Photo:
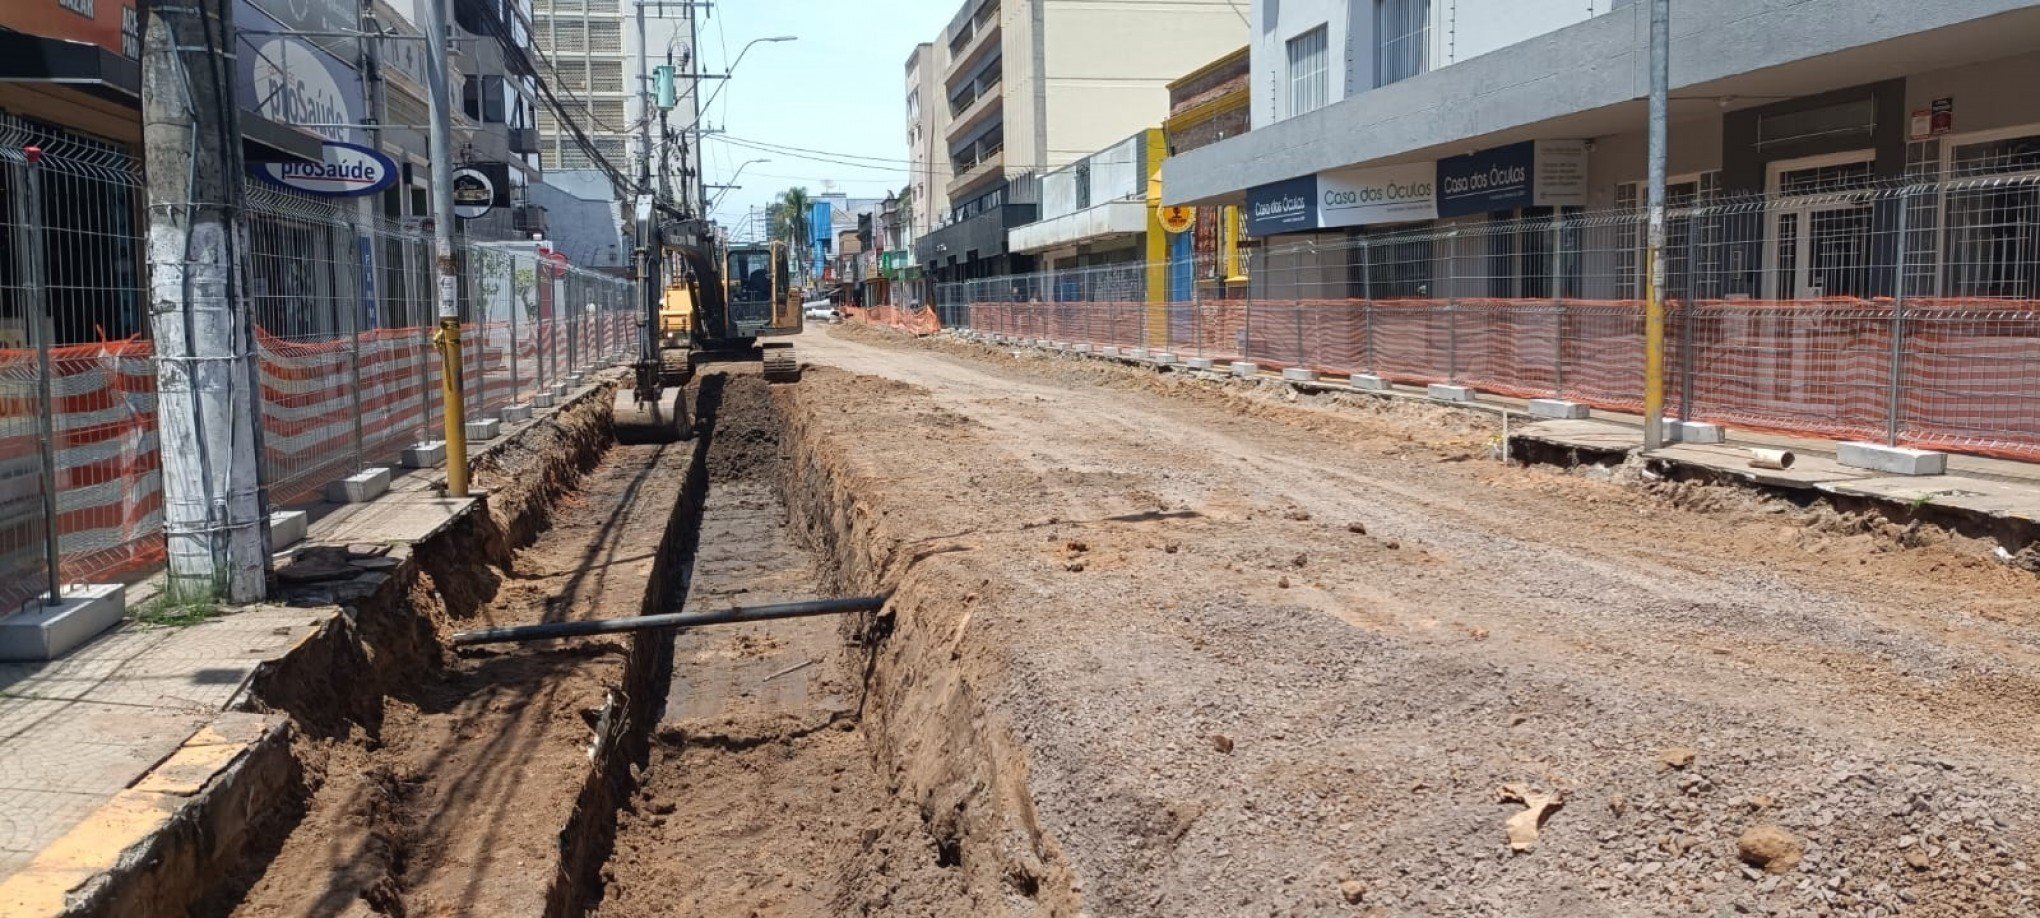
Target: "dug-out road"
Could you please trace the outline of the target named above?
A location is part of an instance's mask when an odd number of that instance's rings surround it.
[[[900,914],[1631,916],[1769,914],[2040,915],[2040,639],[2040,578],[1993,562],[1985,545],[1929,529],[1789,504],[1734,489],[1499,463],[1489,421],[1427,404],[1294,394],[1274,383],[1252,388],[850,326],[802,336],[809,372],[786,410],[865,502],[872,530],[911,548],[898,641],[941,636],[934,666],[904,679],[881,657],[873,672],[903,687],[872,700],[870,736],[895,792],[911,798],[957,729],[935,730],[907,700],[937,681],[968,686],[979,734],[999,734],[996,771],[1023,786],[1026,846],[942,842],[942,864],[997,878],[965,900],[879,900],[865,911]],[[931,791],[919,803],[929,826],[967,825],[968,787],[950,804]]]

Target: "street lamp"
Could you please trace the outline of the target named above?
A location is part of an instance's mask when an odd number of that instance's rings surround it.
[[[752,164],[759,163],[768,163],[772,161],[768,158],[753,158],[742,163],[734,170],[728,183],[703,186],[717,188],[719,192],[711,203],[706,213],[712,216],[729,190],[739,187],[736,183],[740,177],[745,168]]]
[[[700,126],[736,68],[751,48],[759,43],[775,43],[796,41],[799,37],[791,35],[782,35],[754,39],[746,43],[724,73],[719,75],[698,75],[692,85],[698,89],[700,78],[718,78],[723,81],[697,109],[693,122],[684,130],[693,133],[695,154],[699,158],[703,136]],[[710,203],[706,197],[706,189],[703,187],[702,214],[707,214],[710,209]]]

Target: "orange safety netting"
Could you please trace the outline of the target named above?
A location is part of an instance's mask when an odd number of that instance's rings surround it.
[[[1908,298],[1902,315],[1890,299],[1833,298],[1787,301],[1711,300],[1668,307],[1665,381],[1669,411],[1691,418],[1768,431],[1837,439],[1885,439],[1896,417],[1897,441],[1905,445],[2040,461],[2040,301]],[[976,330],[1041,340],[1127,348],[1165,348],[1178,355],[1254,362],[1270,367],[1304,367],[1334,375],[1368,373],[1411,384],[1450,382],[1516,397],[1562,397],[1610,410],[1637,412],[1643,404],[1644,304],[1633,300],[1207,300],[1199,303],[1068,302],[972,304],[969,325]]]
[[[846,306],[842,308],[847,319],[899,329],[917,335],[930,335],[940,332],[942,328],[940,321],[934,310],[922,307],[898,307],[888,305],[872,307]]]

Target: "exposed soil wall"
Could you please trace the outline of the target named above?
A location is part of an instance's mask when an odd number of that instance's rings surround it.
[[[999,590],[998,575],[955,560],[976,547],[970,540],[907,541],[889,524],[889,509],[870,498],[883,492],[882,472],[848,462],[840,438],[857,435],[825,420],[832,410],[818,393],[844,385],[845,376],[811,370],[805,386],[776,392],[784,427],[788,504],[793,522],[822,550],[825,580],[841,595],[891,592],[892,600],[885,612],[851,621],[866,654],[863,720],[873,753],[893,795],[910,803],[916,824],[892,823],[864,847],[862,871],[873,878],[905,876],[918,867],[918,837],[933,839],[941,867],[960,873],[967,903],[932,904],[953,914],[1075,915],[1081,911],[1081,893],[1055,842],[1040,825],[1028,787],[1027,757],[986,699],[1007,689],[1000,655],[981,646],[983,632],[971,629],[972,607],[986,592]],[[882,881],[866,901],[845,904],[848,913],[879,914],[932,905],[891,901]]]

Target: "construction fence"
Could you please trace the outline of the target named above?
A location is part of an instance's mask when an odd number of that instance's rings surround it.
[[[1897,184],[1817,176],[1795,193],[1724,202],[1690,191],[1668,211],[1666,260],[1666,410],[1683,418],[1785,433],[1906,445],[2040,461],[2040,171],[2011,176],[1953,174]],[[1627,207],[1614,213],[1545,212],[1403,230],[1267,239],[1248,253],[1245,277],[1226,278],[1209,262],[1171,264],[1168,290],[1149,298],[1142,272],[1123,266],[983,279],[938,289],[941,324],[1046,341],[1132,348],[1340,375],[1369,374],[1409,384],[1452,383],[1510,396],[1563,398],[1610,410],[1640,411],[1644,386],[1644,216]]]
[[[10,614],[48,589],[47,539],[56,535],[62,583],[97,580],[147,569],[163,562],[163,501],[148,304],[145,195],[139,165],[119,150],[0,119],[0,446],[0,615]],[[247,191],[248,293],[255,318],[264,483],[272,508],[314,501],[328,482],[392,460],[411,443],[440,439],[443,417],[430,233],[363,212],[357,200],[314,197],[251,181]],[[632,347],[637,333],[627,280],[573,267],[532,242],[460,242],[465,403],[469,418],[488,418],[566,380],[569,373],[609,363]],[[44,419],[50,427],[54,467],[44,461]],[[56,493],[54,519],[45,509],[44,494]],[[42,153],[34,164],[21,152],[32,145]]]

